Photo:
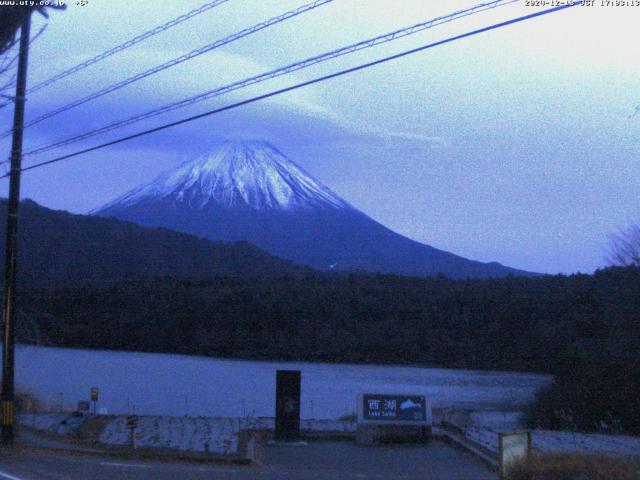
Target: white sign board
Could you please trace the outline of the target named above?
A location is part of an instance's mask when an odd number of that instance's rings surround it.
[[[514,432],[499,433],[499,456],[500,472],[501,478],[507,478],[516,463],[526,461],[530,458],[531,448],[531,431],[518,431]]]

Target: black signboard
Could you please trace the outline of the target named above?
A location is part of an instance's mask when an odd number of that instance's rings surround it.
[[[275,439],[282,441],[291,441],[298,440],[300,431],[300,406],[301,384],[301,371],[296,371],[278,370],[276,373],[276,412]]]
[[[77,407],[77,411],[82,412],[89,412],[90,408],[90,404],[89,401],[81,400],[82,401],[78,401]]]
[[[426,398],[422,396],[398,395],[374,394],[363,394],[363,419],[371,421],[422,422],[427,421]]]

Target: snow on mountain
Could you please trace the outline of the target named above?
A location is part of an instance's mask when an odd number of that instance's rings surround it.
[[[278,257],[323,270],[356,270],[424,276],[431,276],[442,273],[453,278],[479,277],[528,274],[496,263],[481,263],[414,241],[392,231],[351,206],[267,142],[226,142],[204,156],[183,164],[146,185],[136,188],[93,213],[100,216],[114,217],[151,227],[162,227],[214,240],[229,241],[248,241]]]
[[[147,200],[165,198],[188,204],[192,208],[201,209],[212,203],[229,208],[246,207],[256,210],[272,209],[291,210],[314,208],[351,208],[348,204],[329,189],[313,178],[300,167],[267,142],[259,141],[250,142],[226,142],[204,156],[184,163],[174,170],[164,173],[151,183],[132,190],[102,208],[107,209],[113,206],[128,206]]]

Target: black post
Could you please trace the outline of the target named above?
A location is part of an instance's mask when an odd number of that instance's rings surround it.
[[[93,407],[93,414],[96,415],[97,411],[97,403],[99,396],[99,388],[97,387],[91,387],[90,392],[90,397]]]
[[[288,370],[278,370],[276,373],[276,411],[275,432],[274,439],[280,441],[295,441],[299,439],[300,427],[300,407],[301,385],[301,372],[296,370],[292,371]]]
[[[7,216],[7,232],[5,248],[5,272],[3,317],[4,321],[2,387],[1,399],[2,409],[2,430],[1,437],[2,445],[12,446],[14,438],[13,422],[14,388],[15,319],[15,296],[16,274],[17,240],[17,228],[20,193],[20,183],[26,86],[29,41],[30,33],[30,12],[25,17],[21,28],[21,32],[14,115],[9,194]]]

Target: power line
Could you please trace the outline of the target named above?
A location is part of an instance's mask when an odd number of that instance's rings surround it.
[[[100,61],[162,32],[192,18],[229,1],[230,0],[214,0],[163,24],[141,34],[100,54],[70,68],[50,78],[39,83],[28,89],[27,93],[32,93],[48,86],[56,82],[61,79],[73,74]]]
[[[190,60],[198,56],[267,28],[314,9],[334,0],[316,0],[312,2],[277,16],[219,40],[199,48],[159,65],[130,77],[45,114],[25,124],[25,128],[32,126],[45,120],[76,107],[122,88],[135,82]],[[7,136],[12,132],[9,130],[0,135],[0,139]]]
[[[420,32],[427,29],[462,18],[487,10],[514,3],[520,0],[495,0],[490,2],[477,5],[468,9],[462,10],[381,35],[359,42],[263,73],[200,94],[114,123],[28,151],[24,155],[32,155],[41,153],[123,127],[165,113],[188,106],[252,85],[259,83],[345,55],[364,49],[369,48]]]
[[[92,147],[22,168],[21,171],[27,171],[58,162],[127,141],[216,114],[295,90],[381,64],[432,48],[503,27],[535,18],[577,6],[582,5],[583,1],[579,0],[575,3],[555,7],[488,26],[419,47],[363,64],[277,90],[186,118],[127,136]],[[0,179],[8,177],[5,173]]]
[[[0,75],[8,72],[15,66],[17,66],[17,62],[19,57],[19,52],[12,59],[5,62],[3,64],[0,68]],[[10,78],[8,82],[1,86],[0,87],[0,92],[2,92],[10,87],[14,86],[16,82],[17,72],[15,72]],[[48,25],[44,24],[40,29],[30,40],[30,46],[43,34],[46,29]],[[0,104],[0,109],[12,103],[13,100]]]
[[[3,73],[13,67],[17,67],[17,63],[19,58],[19,51],[11,59],[7,58],[7,59],[0,67],[0,74]],[[46,29],[48,25],[44,24],[39,30],[30,40],[30,45],[32,45],[38,37],[39,38],[43,34]]]
[[[13,73],[7,82],[1,86],[0,87],[0,92],[4,91],[15,85],[16,79],[17,77],[17,73]],[[4,102],[0,107],[1,108],[8,104],[8,103]]]
[[[7,57],[0,67],[0,74],[2,74],[6,72],[13,67],[17,65],[18,56],[20,55],[16,54],[11,58]]]

